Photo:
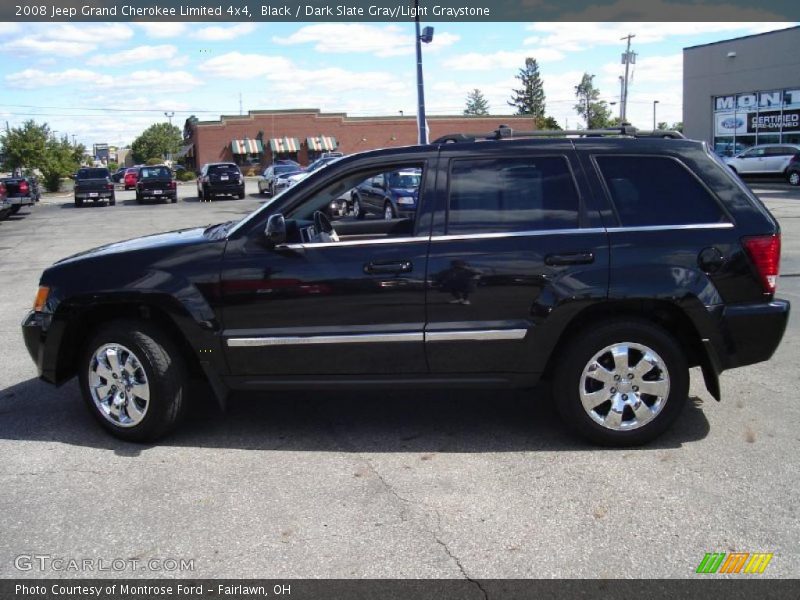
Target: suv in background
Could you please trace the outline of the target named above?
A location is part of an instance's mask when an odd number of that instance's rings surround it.
[[[130,167],[125,169],[122,179],[123,184],[126,191],[130,189],[135,189],[137,182],[139,167]]]
[[[7,217],[12,213],[12,205],[8,202],[7,197],[7,191],[4,183],[0,179],[0,221],[5,219]]]
[[[761,176],[765,175],[772,176],[780,175],[789,176],[788,170],[791,165],[800,163],[800,145],[786,144],[767,144],[754,146],[732,157],[723,159],[732,170],[742,176]]]
[[[238,166],[233,163],[210,163],[203,166],[197,180],[198,197],[203,201],[210,202],[213,197],[224,196],[233,196],[243,200],[245,196],[245,180]]]
[[[136,201],[141,204],[145,199],[168,200],[172,203],[177,203],[177,184],[172,169],[165,165],[156,165],[154,166],[143,166],[138,169],[136,188]]]
[[[0,179],[5,185],[8,203],[11,205],[11,213],[16,214],[23,206],[33,206],[40,200],[40,193],[38,184],[38,180],[34,177],[8,177]]]
[[[385,149],[352,155],[320,170],[240,221],[155,235],[86,251],[50,266],[42,275],[34,307],[21,326],[26,344],[43,380],[60,385],[76,375],[86,404],[101,425],[121,439],[152,440],[174,427],[191,398],[187,387],[190,375],[205,378],[222,406],[232,390],[340,389],[490,386],[528,388],[543,379],[551,381],[552,399],[567,425],[595,443],[624,446],[645,443],[665,431],[678,418],[689,396],[689,367],[701,367],[709,394],[720,400],[719,373],[770,359],[780,342],[789,316],[789,303],[775,298],[781,240],[778,222],[744,184],[701,142],[639,134],[629,126],[614,130],[535,132],[514,136],[507,127],[489,136],[449,136],[424,146]],[[363,181],[384,173],[418,172],[417,209],[398,219],[330,219],[325,213],[331,202]]]

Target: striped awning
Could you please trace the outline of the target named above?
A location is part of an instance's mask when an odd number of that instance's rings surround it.
[[[309,150],[314,151],[332,151],[336,149],[338,145],[336,138],[331,136],[324,136],[320,135],[320,136],[306,138],[306,143]]]
[[[258,154],[263,152],[263,146],[261,140],[244,138],[246,139],[240,140],[234,139],[231,143],[231,149],[233,154],[243,155],[246,154]]]
[[[283,138],[274,138],[270,139],[270,147],[273,153],[295,153],[299,151],[300,145],[299,140],[296,138],[281,137]]]

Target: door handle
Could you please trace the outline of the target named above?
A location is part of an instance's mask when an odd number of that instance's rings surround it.
[[[371,262],[364,265],[364,273],[369,274],[390,274],[407,273],[413,271],[413,262],[405,260],[403,261],[379,262]]]
[[[553,254],[547,255],[544,260],[545,264],[549,266],[561,266],[583,264],[589,264],[594,262],[594,254],[591,252],[573,252],[575,253]]]

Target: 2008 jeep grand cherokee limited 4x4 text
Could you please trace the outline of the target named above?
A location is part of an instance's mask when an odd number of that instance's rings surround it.
[[[632,129],[583,133],[582,137],[545,138],[540,131],[518,136],[503,127],[489,137],[449,136],[429,145],[373,151],[347,157],[319,171],[238,222],[160,234],[107,245],[63,260],[43,271],[34,309],[23,322],[24,339],[43,379],[59,385],[77,374],[87,405],[103,426],[120,438],[149,441],[173,428],[186,407],[188,377],[205,377],[222,405],[229,391],[385,386],[531,386],[543,377],[552,380],[553,399],[567,424],[594,442],[615,445],[641,444],[655,438],[673,423],[688,399],[689,367],[701,366],[709,393],[720,399],[718,376],[724,370],[769,360],[783,336],[790,304],[774,298],[780,252],[780,226],[762,204],[701,142],[639,135]],[[401,219],[328,219],[325,208],[370,176],[400,169],[421,172],[417,210]]]

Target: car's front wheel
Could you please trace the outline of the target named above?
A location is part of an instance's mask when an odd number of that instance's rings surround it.
[[[678,342],[665,330],[645,320],[607,320],[573,338],[562,354],[555,374],[554,393],[558,410],[566,423],[582,436],[598,444],[613,446],[629,446],[647,443],[663,433],[678,417],[688,397],[689,378],[687,361]]]
[[[354,197],[352,201],[352,213],[354,218],[359,220],[364,219],[365,215],[364,211],[361,205],[359,197]]]
[[[82,394],[90,410],[104,428],[119,438],[140,442],[155,440],[168,432],[175,426],[183,412],[185,401],[186,372],[182,358],[172,343],[157,329],[144,322],[121,320],[104,325],[89,341],[82,356],[79,371],[79,378]]]

